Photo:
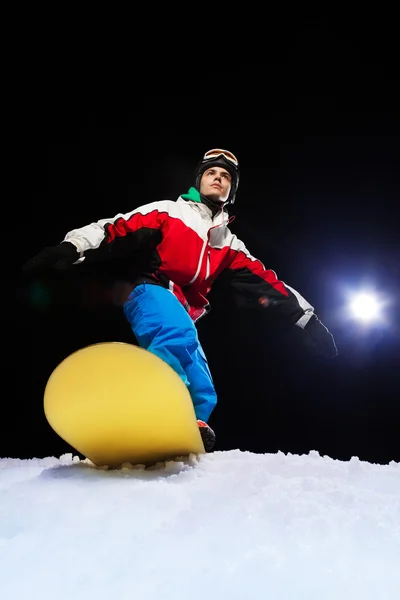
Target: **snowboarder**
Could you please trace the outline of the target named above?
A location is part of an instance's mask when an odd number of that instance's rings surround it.
[[[327,358],[335,358],[337,351],[333,336],[317,317],[312,306],[295,290],[278,278],[275,272],[265,267],[229,229],[228,206],[234,203],[239,183],[239,162],[232,152],[217,148],[206,152],[196,167],[193,187],[175,200],[161,200],[140,206],[127,213],[99,220],[68,232],[59,244],[46,247],[24,265],[23,269],[26,274],[38,274],[50,269],[65,269],[88,260],[145,254],[150,257],[143,271],[132,283],[132,290],[123,305],[123,310],[139,345],[161,357],[179,374],[190,392],[206,451],[211,451],[215,442],[215,433],[207,423],[217,401],[217,396],[210,370],[197,333],[196,322],[211,309],[207,297],[214,281],[224,271],[236,291],[257,299],[273,311],[279,312],[294,325],[302,329],[318,351]]]

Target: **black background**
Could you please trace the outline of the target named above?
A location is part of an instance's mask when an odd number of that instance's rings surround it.
[[[50,429],[43,414],[43,390],[52,371],[70,352],[91,343],[110,340],[135,341],[118,305],[124,275],[103,266],[27,281],[21,274],[21,265],[44,246],[59,243],[68,230],[159,199],[175,199],[192,185],[194,166],[204,151],[215,146],[231,149],[240,159],[241,179],[231,227],[253,254],[305,297],[334,335],[340,355],[330,364],[306,352],[298,335],[271,319],[267,312],[237,308],[224,287],[216,284],[210,295],[212,313],[198,323],[199,334],[215,380],[219,401],[210,421],[217,434],[217,451],[238,448],[255,452],[306,452],[313,450],[345,461],[352,456],[378,463],[400,460],[399,426],[400,412],[400,342],[399,145],[398,74],[393,66],[395,39],[389,30],[336,28],[323,21],[304,23],[291,33],[280,52],[241,66],[215,58],[195,72],[195,86],[170,95],[163,86],[146,96],[139,85],[124,103],[80,105],[58,93],[34,100],[17,114],[14,133],[17,149],[13,156],[18,175],[4,215],[8,272],[3,277],[5,365],[0,444],[0,456],[26,458],[58,455],[72,450]],[[346,293],[366,287],[374,288],[387,303],[384,322],[365,328],[350,320],[346,307]]]

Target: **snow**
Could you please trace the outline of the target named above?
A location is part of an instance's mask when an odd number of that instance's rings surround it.
[[[104,600],[259,600],[400,600],[400,464],[395,462],[385,465],[367,463],[355,458],[345,462],[312,452],[306,455],[262,454],[232,450],[170,461],[148,468],[127,466],[117,470],[101,470],[71,454],[55,457],[28,459],[5,458],[0,460],[0,599],[5,600]]]

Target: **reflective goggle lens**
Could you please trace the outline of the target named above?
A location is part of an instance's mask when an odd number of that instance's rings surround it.
[[[234,154],[229,151],[223,149],[217,148],[216,148],[206,152],[203,158],[204,161],[214,159],[222,155],[223,156],[237,167],[239,166],[238,160]]]

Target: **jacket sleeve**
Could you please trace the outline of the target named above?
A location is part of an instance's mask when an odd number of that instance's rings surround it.
[[[64,237],[63,242],[69,242],[75,245],[80,255],[77,264],[88,258],[112,258],[116,256],[127,256],[144,249],[153,250],[161,241],[163,224],[168,216],[168,200],[144,205],[124,214],[120,213],[111,218],[100,219],[85,226],[69,231]]]
[[[332,335],[318,318],[314,311],[314,307],[298,292],[290,286],[279,279],[274,271],[266,268],[261,261],[253,257],[242,242],[233,235],[231,245],[232,259],[227,270],[228,279],[235,290],[250,301],[254,300],[263,307],[277,312],[283,316],[291,323],[305,331],[307,343],[318,353],[323,355],[327,358],[332,358],[337,355],[337,349]]]

